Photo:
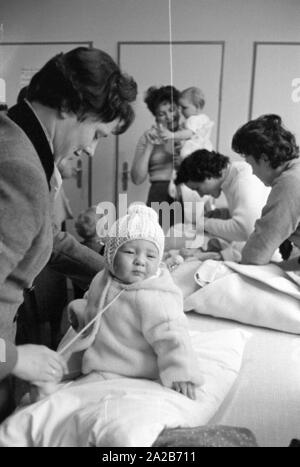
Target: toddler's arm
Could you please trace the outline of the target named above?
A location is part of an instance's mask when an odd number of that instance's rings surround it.
[[[191,138],[194,134],[193,130],[188,129],[184,129],[173,132],[170,131],[166,128],[162,127],[159,131],[161,138],[165,141],[170,140],[168,139],[181,140],[186,140]]]

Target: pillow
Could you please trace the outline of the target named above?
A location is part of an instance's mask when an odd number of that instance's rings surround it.
[[[233,320],[257,326],[269,328],[292,333],[300,334],[300,287],[293,275],[287,274],[274,264],[263,266],[255,266],[241,265],[229,262],[223,263],[209,260],[204,263],[198,265],[198,269],[191,263],[189,271],[185,270],[185,277],[180,277],[180,271],[177,270],[176,282],[179,287],[183,287],[185,292],[184,311],[193,310],[201,314]],[[190,285],[191,293],[186,293],[188,289],[187,284],[190,280],[194,287],[195,282],[199,286],[195,292]]]
[[[192,342],[199,360],[200,373],[205,383],[197,389],[197,401],[192,400],[154,381],[116,377],[112,379],[105,379],[105,375],[92,373],[75,381],[61,384],[58,391],[45,399],[21,409],[7,419],[0,427],[0,446],[91,446],[122,447],[151,446],[164,428],[189,427],[206,424],[215,413],[231,388],[240,370],[244,348],[251,334],[238,329],[209,332],[191,332]]]

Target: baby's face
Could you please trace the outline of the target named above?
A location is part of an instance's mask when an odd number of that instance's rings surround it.
[[[96,233],[96,223],[95,216],[94,216],[89,213],[81,213],[78,217],[75,223],[75,227],[78,234],[80,236],[83,238],[89,238],[95,235]]]
[[[189,99],[182,97],[179,99],[179,103],[181,111],[184,117],[187,118],[191,116],[199,114],[199,110]]]
[[[127,242],[119,248],[115,256],[114,263],[114,272],[116,277],[123,282],[129,284],[141,281],[156,274],[160,263],[159,253],[157,247],[152,242],[145,240],[139,239],[137,240],[132,240]]]

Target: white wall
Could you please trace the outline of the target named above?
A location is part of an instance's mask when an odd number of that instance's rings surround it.
[[[231,155],[230,147],[231,137],[238,126],[247,120],[249,105],[253,41],[300,41],[300,0],[172,0],[172,35],[174,41],[221,40],[226,41],[224,72],[222,113],[221,118],[220,150]],[[4,26],[3,41],[92,41],[96,47],[101,47],[117,59],[117,41],[168,41],[169,34],[168,0],[1,0],[0,21]],[[115,146],[113,141],[103,144],[102,157],[94,160],[93,202],[101,199],[112,200],[114,191]]]

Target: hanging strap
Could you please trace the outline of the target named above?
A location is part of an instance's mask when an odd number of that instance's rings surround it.
[[[126,289],[122,289],[107,305],[103,307],[111,281],[111,278],[109,278],[105,287],[102,294],[96,316],[75,336],[61,349],[58,352],[60,355],[66,352],[85,332],[88,329],[95,323],[95,326],[91,336],[90,337],[90,345],[92,344],[95,338],[99,328],[100,324],[100,319],[105,311],[116,301],[125,290]]]

